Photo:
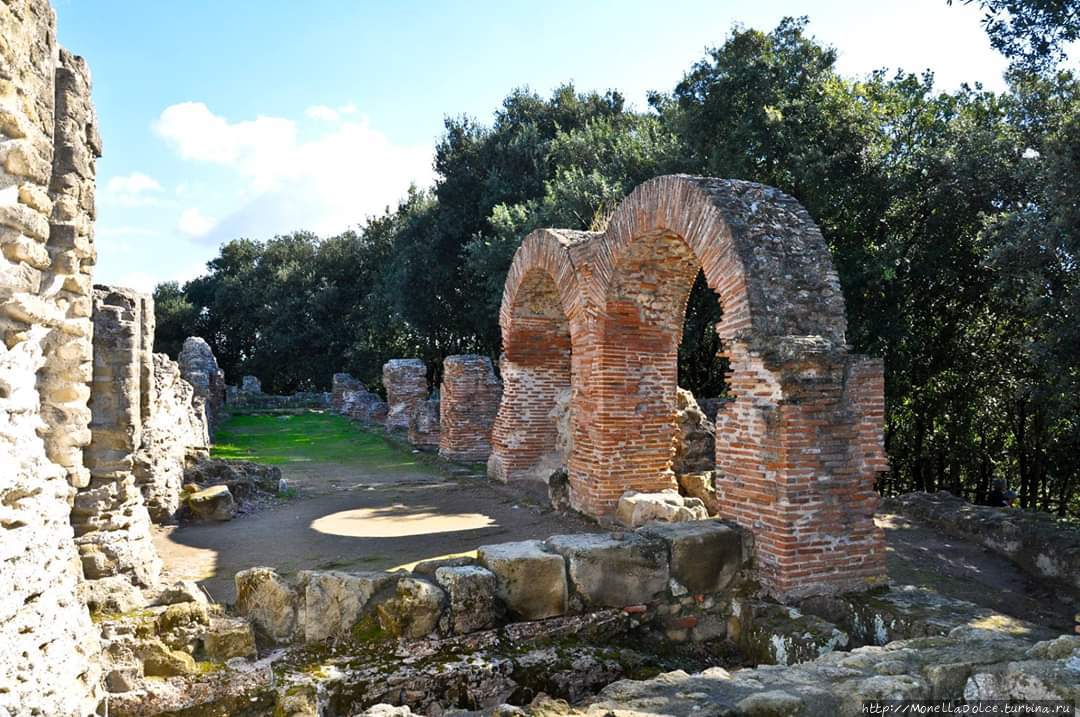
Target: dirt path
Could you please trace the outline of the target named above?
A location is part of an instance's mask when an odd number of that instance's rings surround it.
[[[876,521],[886,532],[888,569],[890,577],[895,583],[923,585],[932,588],[945,595],[968,601],[1038,624],[1065,632],[1072,632],[1074,615],[1080,610],[1080,596],[1059,586],[1051,586],[1026,574],[1010,561],[982,546],[943,534],[926,525],[899,515],[879,514]]]
[[[268,565],[287,575],[306,569],[384,570],[439,556],[471,551],[483,544],[547,537],[556,534],[597,530],[596,526],[582,519],[555,514],[506,489],[490,484],[476,467],[449,466],[349,426],[359,442],[354,451],[336,451],[339,440],[353,440],[347,434],[337,435],[325,447],[328,460],[315,460],[311,454],[319,452],[318,438],[288,435],[285,449],[264,451],[281,467],[285,479],[301,493],[299,497],[258,512],[221,523],[198,523],[155,529],[155,543],[171,577],[197,579],[217,601],[231,602],[235,596],[233,577],[237,571],[256,565]],[[236,457],[267,458],[247,453]]]

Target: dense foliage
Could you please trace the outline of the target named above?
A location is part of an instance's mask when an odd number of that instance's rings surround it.
[[[412,191],[394,208],[339,236],[321,238],[302,232],[261,242],[239,239],[224,245],[205,275],[185,285],[158,286],[158,348],[174,353],[185,335],[202,335],[211,343],[228,375],[256,373],[270,390],[327,387],[332,372],[346,370],[377,386],[383,360],[396,356],[422,356],[436,371],[443,356],[470,351],[497,355],[499,338],[496,320],[505,272],[521,239],[534,227],[599,228],[629,189],[659,173],[686,172],[749,179],[774,185],[796,196],[818,221],[833,251],[847,299],[850,343],[859,352],[885,356],[887,375],[887,446],[893,467],[880,486],[884,492],[944,488],[981,500],[996,477],[1010,480],[1024,506],[1080,516],[1080,270],[1080,84],[1074,73],[1060,68],[1061,41],[1076,37],[1077,2],[1022,3],[986,0],[988,33],[1013,61],[1008,92],[992,93],[977,86],[939,93],[931,76],[880,72],[854,80],[836,74],[835,51],[812,40],[803,20],[785,20],[769,34],[740,28],[690,69],[672,91],[655,93],[646,112],[628,108],[619,93],[580,93],[568,84],[546,99],[523,89],[510,93],[488,127],[467,118],[450,118],[436,151],[434,188]],[[722,367],[715,362],[718,301],[700,279],[692,292],[680,362],[680,381],[701,396],[723,391]]]

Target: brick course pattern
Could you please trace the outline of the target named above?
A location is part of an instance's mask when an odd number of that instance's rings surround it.
[[[502,384],[495,374],[491,360],[487,357],[476,355],[456,355],[445,358],[443,369],[443,380],[440,393],[440,409],[439,456],[450,460],[470,462],[487,461],[491,452],[491,430],[500,404]]]
[[[753,531],[760,580],[773,595],[785,599],[865,588],[885,582],[883,534],[872,521],[879,498],[873,488],[876,475],[888,468],[883,446],[883,367],[881,361],[847,353],[845,306],[830,254],[819,229],[798,201],[773,188],[750,182],[674,175],[656,178],[638,187],[617,209],[604,233],[538,229],[525,238],[508,273],[500,314],[505,388],[493,431],[489,475],[500,482],[536,478],[534,467],[555,450],[557,431],[551,412],[558,392],[570,387],[573,439],[568,471],[572,506],[593,516],[608,517],[626,490],[650,492],[676,487],[672,465],[676,424],[677,354],[689,291],[699,269],[722,303],[723,319],[715,326],[730,364],[728,381],[733,399],[724,403],[716,419],[716,491],[721,515]]]
[[[427,368],[422,359],[390,359],[383,367],[383,381],[387,397],[388,410],[384,426],[389,430],[408,430],[410,420],[414,413],[418,404],[428,398]]]

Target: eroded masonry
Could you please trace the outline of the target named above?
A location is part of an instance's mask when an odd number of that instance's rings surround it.
[[[699,269],[722,304],[723,316],[716,328],[729,364],[729,399],[716,415],[715,466],[711,485],[718,514],[754,531],[759,572],[772,593],[784,597],[859,589],[885,580],[883,536],[872,520],[878,501],[873,480],[887,465],[883,447],[883,363],[848,352],[844,302],[827,247],[817,226],[797,201],[772,188],[748,182],[670,175],[640,185],[618,208],[604,233],[539,229],[524,240],[508,273],[500,315],[504,356],[501,366],[505,388],[493,435],[489,474],[502,482],[543,478],[552,456],[562,450],[556,419],[560,396],[570,392],[571,443],[567,463],[571,506],[594,516],[611,515],[625,491],[652,492],[678,488],[671,461],[675,458],[677,358],[687,297]]]

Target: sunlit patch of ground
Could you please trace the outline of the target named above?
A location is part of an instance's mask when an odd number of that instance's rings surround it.
[[[443,533],[456,531],[480,529],[494,525],[495,521],[489,516],[478,513],[442,513],[430,511],[412,512],[405,505],[398,504],[384,508],[367,508],[343,511],[319,518],[311,524],[313,530],[323,533],[352,537],[388,538]]]

